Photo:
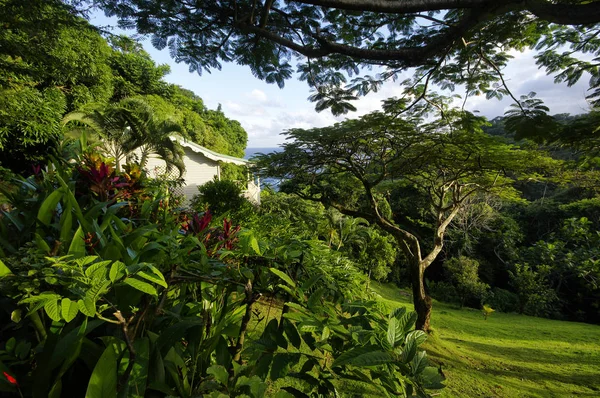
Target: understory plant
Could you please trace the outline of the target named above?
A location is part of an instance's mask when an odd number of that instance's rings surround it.
[[[305,392],[282,389],[275,396],[335,395],[336,385],[332,380],[357,378],[391,395],[425,394],[423,387],[438,385],[433,371],[425,366],[424,353],[416,349],[426,336],[409,330],[414,326],[414,315],[396,312],[385,318],[373,304],[350,304],[355,289],[347,289],[355,272],[339,253],[330,256],[321,243],[298,240],[269,241],[225,218],[213,218],[209,211],[199,213],[179,208],[167,184],[148,181],[140,168],[130,164],[118,172],[111,160],[81,149],[82,145],[67,158],[57,156],[32,176],[14,180],[10,188],[2,190],[9,204],[0,217],[0,299],[2,303],[0,339],[0,389],[3,395],[37,397],[83,396],[90,397],[240,396],[263,397],[271,381],[285,376],[283,361],[296,356],[299,344],[310,346],[314,353],[311,359],[302,355],[306,378],[310,373],[316,382]],[[247,331],[257,302],[268,294],[287,300],[285,317],[269,324],[264,333],[249,349],[247,341],[257,339]],[[377,348],[374,363],[365,352]],[[267,342],[275,338],[276,346]]]

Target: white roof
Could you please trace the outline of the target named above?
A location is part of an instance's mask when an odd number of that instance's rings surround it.
[[[175,141],[176,141],[181,145],[190,149],[194,152],[199,153],[210,159],[214,161],[218,161],[240,165],[247,165],[250,163],[248,160],[231,156],[218,153],[210,150],[193,142],[186,140],[179,136],[171,136],[170,138]]]

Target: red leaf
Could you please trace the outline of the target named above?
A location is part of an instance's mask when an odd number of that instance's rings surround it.
[[[10,383],[18,387],[18,383],[17,380],[8,373],[7,372],[3,372],[3,374],[8,381]]]

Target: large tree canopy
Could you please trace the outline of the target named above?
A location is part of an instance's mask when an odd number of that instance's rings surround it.
[[[297,71],[315,92],[311,97],[319,110],[331,107],[334,113],[342,113],[355,108],[348,101],[378,88],[383,81],[398,78],[402,71],[415,67],[416,75],[406,83],[408,100],[422,99],[425,87],[433,84],[452,89],[457,85],[464,85],[467,96],[484,94],[490,97],[512,96],[516,103],[520,102],[505,85],[500,73],[511,57],[508,50],[538,49],[537,62],[559,81],[572,85],[587,71],[592,75],[589,98],[597,103],[599,92],[598,56],[600,52],[600,0],[387,0],[240,0],[231,2],[178,0],[98,0],[98,4],[110,15],[119,16],[121,25],[152,36],[152,42],[158,49],[168,47],[175,60],[189,64],[191,72],[221,68],[221,62],[234,62],[249,66],[255,76],[280,86],[293,74],[293,61],[298,60]],[[375,76],[364,75],[362,71],[372,67],[382,67]]]

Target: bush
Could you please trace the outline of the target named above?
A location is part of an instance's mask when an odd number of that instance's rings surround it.
[[[484,302],[497,311],[506,313],[511,312],[519,312],[519,299],[518,295],[514,293],[504,289],[495,287],[490,291],[489,291],[484,295],[483,300]]]
[[[478,306],[485,292],[489,289],[488,285],[480,281],[478,273],[479,263],[475,260],[461,255],[460,257],[451,259],[445,263],[447,271],[459,297],[460,301],[461,307],[468,301],[477,301]]]
[[[428,284],[430,296],[436,300],[448,303],[460,303],[460,298],[455,287],[451,283],[443,281],[436,282],[431,280]]]
[[[528,264],[515,264],[515,268],[514,272],[510,272],[511,283],[516,289],[519,300],[519,312],[528,315],[534,316],[555,318],[560,317],[558,308],[559,300],[555,290],[551,287],[549,279],[551,271],[551,266],[543,265],[536,267],[532,267]]]
[[[191,206],[195,211],[203,211],[207,206],[214,215],[219,216],[229,212],[232,213],[238,212],[251,205],[242,195],[242,189],[236,182],[228,180],[220,180],[215,179],[197,188],[200,193],[194,197],[191,202]]]

